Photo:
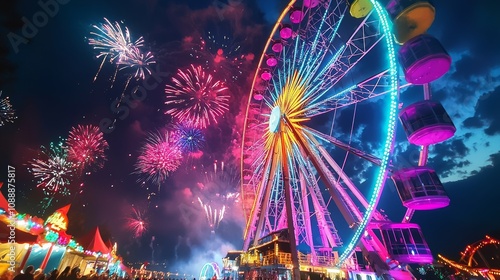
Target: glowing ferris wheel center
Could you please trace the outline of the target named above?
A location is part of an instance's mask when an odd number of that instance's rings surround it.
[[[280,106],[276,106],[272,109],[271,114],[269,120],[269,129],[272,133],[276,133],[278,132],[280,128],[281,116],[281,111],[279,107]]]

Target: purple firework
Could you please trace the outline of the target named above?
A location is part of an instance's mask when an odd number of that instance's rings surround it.
[[[146,180],[151,181],[159,185],[166,180],[170,173],[175,171],[181,163],[182,157],[181,149],[175,144],[169,136],[168,132],[161,133],[160,131],[156,133],[150,133],[144,145],[141,150],[141,153],[137,160],[135,173],[144,175]]]

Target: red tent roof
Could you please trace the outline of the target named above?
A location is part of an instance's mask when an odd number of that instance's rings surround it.
[[[109,249],[110,253],[113,248],[113,242],[112,244],[111,240],[108,239],[105,243],[105,244]]]
[[[6,211],[7,211],[9,207],[8,206],[8,202],[7,200],[1,192],[1,190],[0,193],[0,208],[1,208]],[[0,191],[3,185],[3,182],[0,182],[0,189]]]
[[[69,204],[65,206],[56,210],[56,212],[60,212],[67,216],[69,210],[71,206],[71,204]]]
[[[110,250],[105,244],[103,241],[98,227],[96,227],[95,230],[91,231],[88,235],[81,239],[80,245],[86,250],[89,250],[93,252],[99,252],[103,254],[107,254],[111,251]]]

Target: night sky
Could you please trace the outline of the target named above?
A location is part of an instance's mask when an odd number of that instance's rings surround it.
[[[27,169],[29,160],[37,157],[40,147],[67,136],[71,127],[81,124],[98,124],[104,119],[117,117],[111,110],[111,104],[120,94],[127,80],[119,73],[111,89],[109,80],[115,69],[106,64],[94,83],[93,79],[101,62],[87,42],[93,24],[102,23],[104,16],[112,21],[124,21],[134,38],[143,36],[147,47],[159,61],[153,68],[162,73],[160,85],[148,91],[145,101],[132,103],[125,117],[117,120],[113,131],[103,135],[110,147],[106,153],[108,160],[103,168],[81,178],[73,186],[83,183],[83,192],[77,196],[63,197],[49,208],[48,213],[71,202],[69,233],[78,238],[98,225],[104,237],[117,242],[120,254],[128,261],[161,261],[170,270],[198,271],[205,262],[220,259],[228,249],[241,249],[243,217],[238,207],[233,205],[216,233],[212,234],[194,198],[202,192],[197,186],[201,173],[211,170],[215,161],[236,168],[240,139],[241,104],[246,101],[254,71],[266,39],[278,15],[286,5],[286,1],[230,1],[232,5],[216,5],[211,1],[107,0],[71,0],[59,7],[59,11],[25,43],[13,48],[6,35],[11,32],[22,34],[23,17],[30,19],[41,9],[38,4],[25,1],[4,1],[0,4],[1,26],[1,53],[0,90],[9,97],[18,117],[14,123],[0,127],[0,181],[6,181],[7,165],[16,167],[18,211],[36,214],[41,193]],[[500,109],[500,47],[497,12],[500,8],[500,2],[459,0],[452,3],[436,1],[436,20],[428,32],[440,40],[453,59],[452,69],[432,85],[433,99],[441,101],[457,127],[456,137],[432,147],[428,164],[438,172],[451,199],[450,207],[430,212],[417,212],[413,220],[420,225],[432,251],[457,259],[460,250],[487,235],[500,235],[500,219],[497,201],[500,196]],[[229,112],[218,124],[205,130],[207,142],[201,158],[190,158],[162,185],[160,194],[151,195],[158,187],[151,183],[141,184],[139,176],[132,174],[139,150],[148,132],[161,128],[170,122],[170,117],[164,114],[164,86],[178,69],[201,61],[191,55],[200,37],[206,37],[209,32],[218,36],[229,35],[232,47],[241,46],[230,56],[243,57],[238,81],[228,83],[233,96]],[[394,220],[401,220],[404,210],[390,179],[378,205]],[[144,211],[150,226],[141,238],[134,238],[124,221],[132,214],[132,207]],[[399,125],[394,155],[407,164],[416,164],[416,148],[409,145]],[[421,98],[421,89],[414,87],[402,92],[401,102],[408,104]],[[370,125],[371,118],[366,118],[366,124]]]

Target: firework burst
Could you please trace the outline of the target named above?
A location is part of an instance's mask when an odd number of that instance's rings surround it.
[[[126,227],[130,230],[131,230],[134,236],[135,237],[139,237],[143,235],[146,232],[149,225],[146,219],[145,220],[145,216],[144,212],[140,211],[134,207],[132,207],[132,212],[130,216],[126,218]]]
[[[138,48],[144,46],[144,40],[142,36],[133,42],[128,28],[119,22],[112,23],[106,18],[104,18],[105,23],[93,26],[94,31],[90,32],[91,37],[88,39],[89,45],[99,52],[96,57],[103,59],[94,78],[96,80],[105,62],[109,60],[110,63],[115,63],[117,67],[113,77],[111,86],[112,88],[118,70],[129,68],[135,69],[135,74],[128,78],[124,91],[125,91],[131,78],[134,77],[139,80],[145,78],[146,73],[150,73],[149,65],[155,63],[154,59],[151,53],[144,53]]]
[[[163,133],[157,132],[159,133],[150,133],[150,134],[141,150],[141,153],[137,160],[135,173],[144,175],[146,179],[159,185],[166,180],[170,173],[175,171],[181,163],[182,157],[181,149],[174,143],[167,132]]]
[[[41,148],[41,157],[30,162],[31,167],[28,169],[38,181],[37,183],[37,187],[43,188],[45,195],[52,195],[59,194],[65,196],[71,194],[68,188],[74,175],[75,167],[73,163],[67,159],[67,153],[66,149],[63,145],[63,141],[57,144],[52,143],[48,149],[43,146]]]
[[[107,141],[103,138],[103,134],[99,129],[99,127],[91,125],[78,125],[77,127],[73,127],[70,132],[66,144],[68,151],[68,160],[72,162],[81,170],[93,168],[102,168],[106,159],[105,151],[109,148]]]
[[[151,70],[150,66],[156,63],[155,59],[151,52],[144,53],[137,47],[131,47],[128,52],[124,52],[119,58],[117,65],[119,66],[119,70],[123,70],[129,68],[136,70],[132,76],[138,80],[144,80],[146,76],[151,74]]]
[[[143,46],[144,41],[142,37],[133,42],[130,35],[129,29],[125,26],[122,27],[123,23],[116,22],[113,24],[106,18],[104,18],[105,23],[101,23],[100,25],[95,25],[92,27],[96,30],[91,32],[90,33],[92,37],[88,39],[89,44],[96,50],[99,51],[97,58],[103,57],[105,61],[108,57],[111,63],[112,62],[121,56],[129,52],[132,47],[139,47]]]
[[[0,126],[2,126],[6,124],[7,123],[13,123],[14,121],[17,117],[15,116],[15,112],[10,102],[9,97],[5,97],[5,98],[0,99]],[[0,91],[0,98],[2,94],[2,91]]]
[[[217,123],[217,119],[229,110],[229,102],[230,96],[226,93],[228,89],[223,83],[214,79],[213,76],[205,72],[201,66],[196,66],[192,65],[187,71],[178,70],[177,75],[172,78],[173,85],[167,85],[165,89],[166,96],[167,114],[170,114],[182,122],[190,122],[196,127],[201,128],[205,128],[211,124]]]
[[[183,153],[194,153],[200,151],[204,147],[205,143],[205,138],[203,134],[202,130],[188,123],[180,124],[176,127],[176,142],[179,147]]]

